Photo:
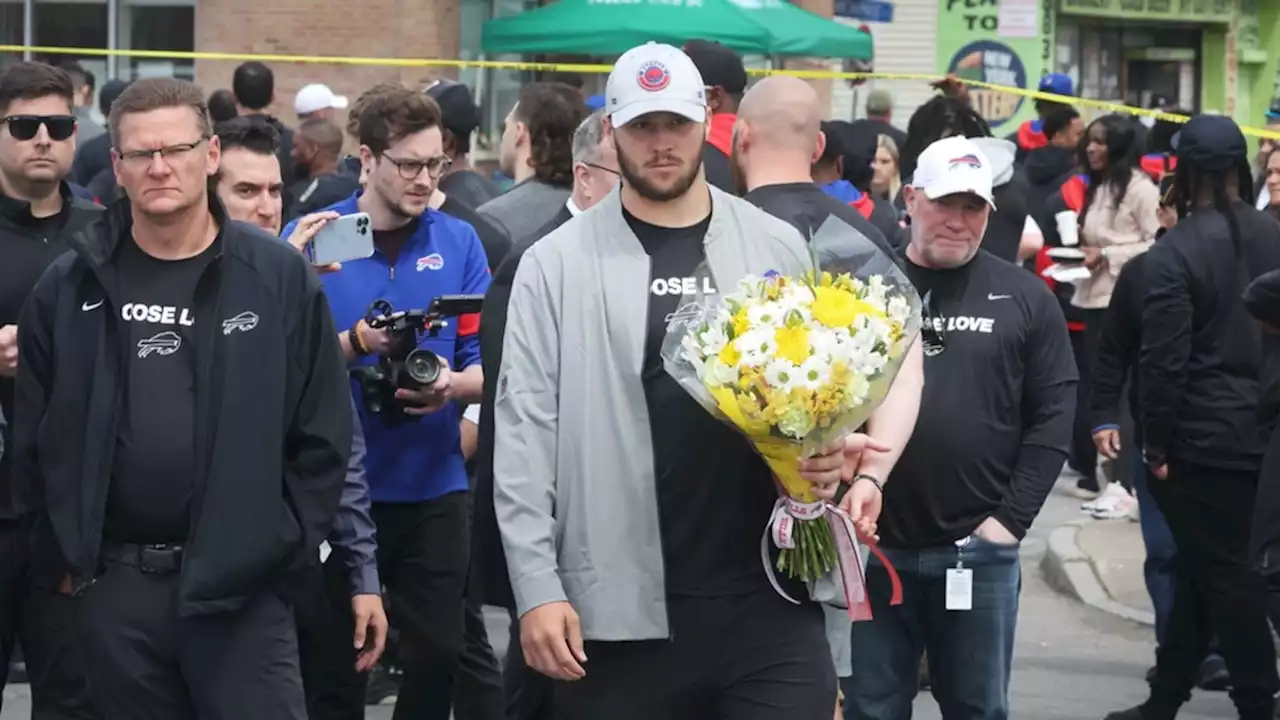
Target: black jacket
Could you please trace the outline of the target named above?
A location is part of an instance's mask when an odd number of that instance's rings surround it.
[[[730,194],[737,195],[738,191],[733,181],[729,156],[710,143],[706,143],[704,147],[703,160],[704,173],[706,181],[713,186]]]
[[[501,365],[505,328],[512,285],[521,258],[531,246],[574,217],[566,206],[541,228],[514,245],[494,274],[485,298],[481,321],[480,343],[484,378],[475,468],[475,512],[473,538],[473,566],[479,569],[482,601],[487,604],[513,609],[515,605],[493,503],[494,490],[493,457],[495,434],[493,411]]]
[[[221,228],[216,255],[197,284],[194,303],[199,322],[195,342],[195,467],[190,530],[178,591],[178,613],[187,616],[235,610],[261,589],[287,581],[289,572],[309,565],[331,528],[344,482],[353,433],[349,386],[329,306],[318,279],[301,254],[255,227],[229,220],[215,199],[210,205]],[[75,594],[91,585],[97,573],[117,425],[121,412],[129,338],[118,319],[116,248],[131,233],[130,204],[123,200],[71,240],[73,250],[60,257],[41,278],[22,314],[14,444],[15,478],[46,504],[32,546],[45,573],[70,574]],[[251,313],[257,318],[248,331],[230,333],[219,320]]]
[[[1069,149],[1050,145],[1032,151],[1027,154],[1023,167],[1028,186],[1026,202],[1029,213],[1043,229],[1046,224],[1053,221],[1052,216],[1045,217],[1047,200],[1056,193],[1076,169],[1075,153]]]
[[[1120,404],[1127,381],[1129,386],[1130,417],[1140,418],[1140,397],[1136,375],[1141,341],[1142,315],[1147,290],[1146,273],[1147,253],[1132,258],[1124,265],[1115,283],[1109,304],[1102,318],[1093,370],[1091,405],[1092,414],[1091,429],[1110,425],[1119,426],[1121,421]]]
[[[18,324],[21,309],[45,269],[68,248],[68,239],[102,215],[102,208],[90,202],[73,197],[70,189],[65,183],[61,190],[64,203],[64,211],[52,219],[38,220],[31,215],[29,203],[0,195],[0,326]],[[0,454],[0,518],[10,518],[25,514],[35,507],[20,487],[11,483],[12,452]],[[5,446],[11,448],[14,411],[14,379],[0,376],[0,411],[12,421],[4,431]]]
[[[1264,338],[1241,297],[1251,280],[1280,266],[1280,224],[1242,201],[1232,205],[1241,227],[1239,252],[1232,245],[1225,216],[1211,208],[1198,209],[1169,230],[1148,253],[1146,272],[1148,287],[1142,318],[1142,340],[1138,379],[1141,404],[1141,430],[1149,463],[1156,464],[1172,459],[1209,467],[1256,472],[1260,466],[1269,429],[1257,416],[1265,348],[1274,341]]]

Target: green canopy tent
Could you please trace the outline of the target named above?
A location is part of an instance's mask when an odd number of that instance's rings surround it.
[[[514,16],[490,20],[483,25],[482,48],[487,55],[512,54],[566,53],[605,56],[617,55],[651,40],[680,46],[688,39],[698,37],[716,40],[744,54],[768,54],[771,36],[763,27],[751,20],[730,0],[560,0],[552,4]]]
[[[570,53],[605,56],[616,55],[650,40],[680,46],[692,37],[718,41],[744,54],[781,55],[868,59],[872,56],[872,40],[866,33],[811,13],[782,0],[560,0],[552,4],[520,15],[488,21],[483,27],[482,48],[486,54]]]
[[[769,30],[772,37],[769,54],[831,58],[870,60],[873,55],[873,41],[870,35],[860,30],[817,15],[784,0],[731,0],[753,20]]]

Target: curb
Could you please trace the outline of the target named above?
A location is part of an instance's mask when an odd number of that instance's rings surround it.
[[[1154,613],[1133,608],[1112,599],[1096,572],[1092,559],[1078,546],[1077,535],[1080,529],[1080,522],[1062,525],[1052,531],[1049,537],[1048,546],[1040,565],[1040,570],[1047,584],[1058,592],[1104,612],[1138,623],[1150,626],[1154,626]]]

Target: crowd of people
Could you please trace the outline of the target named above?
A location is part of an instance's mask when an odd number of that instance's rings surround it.
[[[863,121],[828,121],[816,90],[788,75],[749,82],[740,57],[720,44],[694,39],[682,48],[649,42],[618,58],[599,104],[564,82],[530,82],[504,120],[499,166],[515,185],[504,191],[470,159],[480,115],[468,86],[446,79],[422,88],[378,84],[351,101],[316,83],[295,95],[296,129],[268,114],[276,95],[271,68],[250,61],[214,94],[170,77],[108,83],[97,92],[105,128],[88,118],[93,79],[79,67],[20,62],[0,73],[0,402],[6,424],[0,477],[0,668],[21,652],[38,720],[350,719],[392,694],[398,720],[800,719],[904,720],[927,684],[947,719],[1007,719],[1021,581],[1020,545],[1062,472],[1095,517],[1138,517],[1148,549],[1147,580],[1158,617],[1150,699],[1110,720],[1172,719],[1195,687],[1229,687],[1242,720],[1270,720],[1279,683],[1268,618],[1280,622],[1280,504],[1273,437],[1280,319],[1280,152],[1266,145],[1255,169],[1238,126],[1220,115],[1150,126],[1130,116],[1081,117],[1069,77],[1046,75],[1035,119],[1000,139],[969,103],[964,83],[948,78],[899,130],[886,92],[871,92]],[[923,321],[887,394],[864,426],[801,465],[816,497],[838,504],[881,548],[865,569],[875,619],[853,623],[845,611],[809,601],[807,589],[761,565],[761,538],[778,496],[769,466],[744,437],[706,411],[665,370],[661,346],[687,286],[713,293],[750,274],[805,271],[810,237],[831,217],[842,223],[844,240],[901,269],[920,297]],[[372,236],[372,255],[317,266],[309,258],[316,235],[355,215]],[[483,606],[506,608],[513,622],[506,657],[494,656]]]

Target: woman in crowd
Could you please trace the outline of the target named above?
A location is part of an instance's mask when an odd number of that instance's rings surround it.
[[[1158,228],[1159,189],[1138,167],[1140,149],[1131,123],[1117,115],[1107,115],[1096,120],[1090,125],[1082,142],[1078,159],[1087,176],[1086,197],[1078,219],[1080,246],[1090,277],[1078,283],[1071,304],[1081,310],[1085,325],[1083,341],[1077,348],[1077,360],[1081,377],[1078,408],[1088,408],[1091,389],[1092,366],[1096,354],[1102,318],[1121,270],[1127,261],[1150,248]],[[1121,482],[1109,484],[1105,493],[1100,495],[1096,472],[1096,452],[1091,446],[1076,448],[1072,465],[1083,476],[1077,485],[1078,494],[1092,501],[1088,509],[1097,517],[1121,517],[1131,512],[1137,502],[1124,485],[1131,485],[1130,473],[1116,465],[1114,474]]]
[[[875,155],[873,163],[874,175],[872,182],[872,191],[875,198],[891,201],[896,198],[901,186],[898,146],[890,136],[881,133],[878,137]]]
[[[1264,207],[1267,213],[1280,220],[1280,147],[1272,147],[1264,157],[1262,172],[1262,181],[1264,185],[1264,190],[1267,200]]]

